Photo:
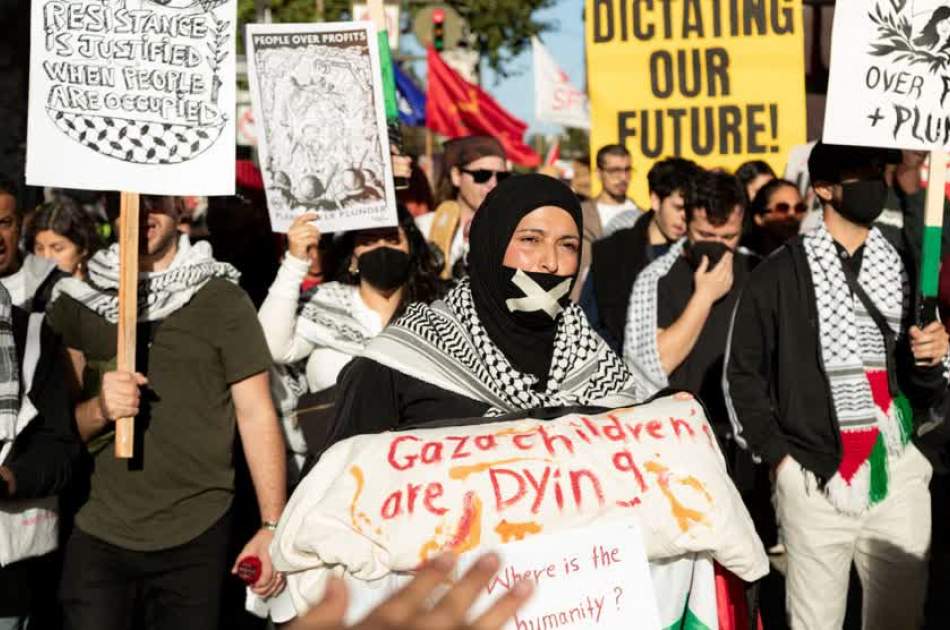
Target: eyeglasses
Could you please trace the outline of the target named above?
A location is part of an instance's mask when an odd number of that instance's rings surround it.
[[[460,169],[462,173],[470,175],[476,184],[484,184],[490,181],[493,177],[496,179],[496,183],[500,183],[506,179],[512,174],[508,171],[497,171],[486,169],[469,170],[467,169]]]
[[[793,205],[786,202],[780,202],[768,209],[768,213],[783,214],[788,214],[791,210],[796,214],[800,214],[805,212],[807,208],[805,202],[799,202]]]

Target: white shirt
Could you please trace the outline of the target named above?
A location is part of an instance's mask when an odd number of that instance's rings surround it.
[[[291,364],[307,358],[306,373],[310,392],[319,392],[336,384],[340,371],[354,356],[331,348],[319,346],[297,334],[296,325],[300,286],[307,273],[309,263],[287,254],[258,314],[268,346],[275,362],[279,364]],[[352,286],[353,317],[374,336],[383,330],[383,325],[380,316],[365,304],[360,295],[358,286]]]
[[[602,227],[605,231],[611,222],[622,213],[631,211],[635,212],[638,217],[640,212],[635,203],[627,198],[623,204],[611,204],[603,202],[598,202],[596,204]]]
[[[18,271],[8,276],[0,278],[0,282],[10,295],[12,304],[18,307],[23,307],[28,300],[27,283],[27,274],[25,266],[21,266]]]

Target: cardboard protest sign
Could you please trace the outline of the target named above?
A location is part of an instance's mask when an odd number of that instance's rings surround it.
[[[286,232],[293,220],[304,212],[317,212],[320,216],[315,225],[323,232],[328,232],[395,225],[397,220],[376,29],[370,22],[300,24],[252,24],[247,27],[248,69],[260,159],[273,231]]]
[[[699,160],[704,165],[732,169],[748,159],[765,159],[780,173],[789,148],[806,140],[802,13],[801,0],[775,0],[743,3],[714,0],[685,0],[681,2],[631,2],[627,0],[589,0],[586,4],[586,36],[589,92],[592,116],[591,152],[609,143],[623,143],[633,155],[634,173],[631,196],[642,201],[647,199],[646,175],[653,162],[672,155]]]
[[[823,139],[830,143],[926,150],[950,147],[950,49],[950,8],[941,0],[840,0],[835,6],[830,75]]]
[[[235,0],[37,0],[32,3],[30,88],[26,177],[29,184],[36,185],[165,194],[216,195],[234,193]]]
[[[644,630],[661,628],[653,582],[639,529],[634,525],[615,524],[608,526],[598,526],[530,538],[500,546],[494,550],[501,558],[501,569],[485,588],[471,610],[472,617],[477,618],[499,597],[520,581],[530,581],[534,587],[534,595],[505,627],[509,630],[537,630],[566,627],[573,629],[634,627]],[[480,557],[480,552],[463,556],[458,563],[461,574]]]

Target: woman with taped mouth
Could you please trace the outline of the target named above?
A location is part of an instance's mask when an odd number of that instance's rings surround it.
[[[570,303],[570,293],[577,276],[582,230],[582,210],[572,190],[555,179],[540,174],[511,177],[495,187],[477,211],[470,227],[469,275],[442,300],[429,306],[416,304],[368,344],[364,353],[343,370],[331,442],[357,434],[374,433],[435,420],[500,415],[521,410],[565,406],[620,406],[633,404],[633,378],[622,361],[593,330],[579,307]]]

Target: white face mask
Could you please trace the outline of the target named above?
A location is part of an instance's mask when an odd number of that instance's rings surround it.
[[[523,293],[524,297],[506,299],[506,306],[511,313],[522,312],[526,313],[545,312],[553,321],[564,309],[561,302],[571,291],[572,277],[564,277],[559,283],[556,275],[534,273],[535,279],[519,268],[514,274],[510,282]],[[540,279],[546,284],[552,284],[551,288],[547,290],[538,283],[535,278]]]

